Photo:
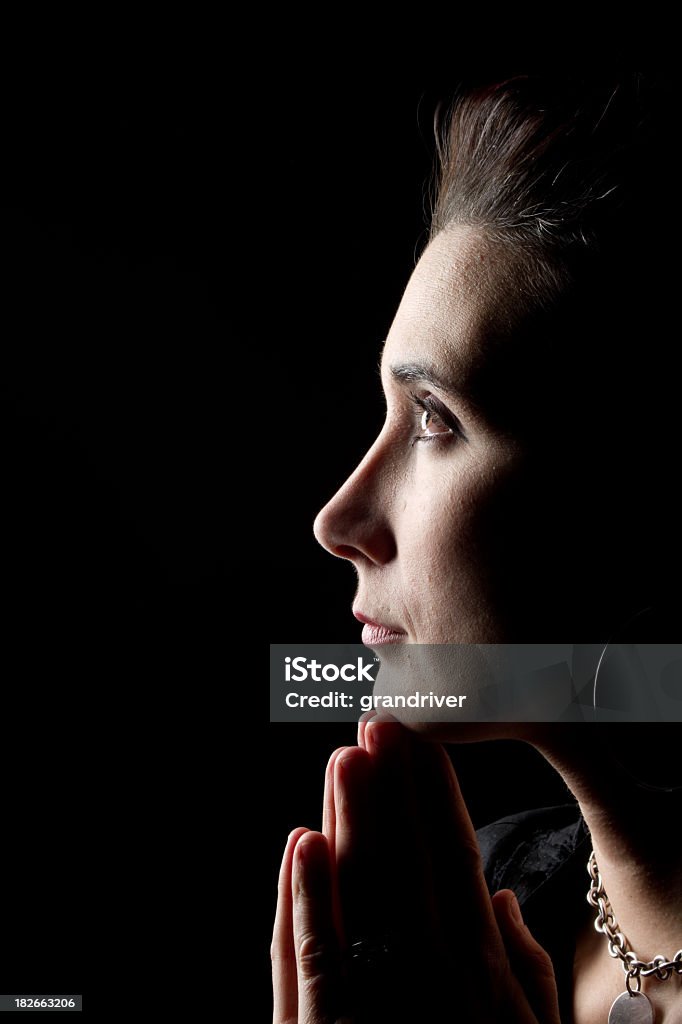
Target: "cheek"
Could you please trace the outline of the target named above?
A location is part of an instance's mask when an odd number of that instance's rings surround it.
[[[468,465],[458,472],[432,472],[423,475],[422,482],[413,488],[403,507],[405,549],[414,550],[423,564],[442,570],[454,561],[453,574],[461,567],[461,560],[467,560],[478,551],[479,543],[485,536],[487,519],[485,510],[496,503],[496,478],[491,474]]]
[[[415,486],[403,503],[398,542],[404,591],[411,606],[414,619],[422,624],[422,636],[425,641],[442,642],[441,632],[447,632],[445,639],[453,639],[451,627],[456,622],[461,624],[463,612],[471,607],[482,610],[485,548],[480,511],[490,499],[490,481],[481,473],[451,474],[449,478],[443,472],[422,477],[421,486]]]

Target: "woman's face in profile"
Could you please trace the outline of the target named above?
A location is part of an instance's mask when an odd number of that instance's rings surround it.
[[[366,626],[362,638],[370,647],[385,642],[430,643],[505,642],[519,616],[519,595],[529,581],[509,579],[527,560],[528,493],[524,488],[526,449],[501,411],[532,400],[533,388],[525,371],[517,317],[519,278],[510,265],[475,229],[457,225],[433,239],[422,255],[408,283],[382,352],[381,376],[388,412],[381,433],[354,472],[318,515],[314,526],[316,538],[333,554],[353,561],[359,579],[353,610],[357,617],[393,631],[390,635]],[[504,353],[504,372],[500,370],[500,353]],[[526,564],[534,578],[537,570]]]

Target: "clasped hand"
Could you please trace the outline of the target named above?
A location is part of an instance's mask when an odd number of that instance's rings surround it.
[[[474,830],[449,758],[442,746],[422,740],[395,721],[375,717],[359,724],[358,746],[340,748],[332,754],[326,770],[322,832],[297,827],[288,838],[280,872],[277,909],[272,946],[274,1001],[273,1024],[371,1024],[407,1022],[414,1024],[560,1024],[556,987],[551,960],[524,924],[513,891],[503,890],[489,896]]]

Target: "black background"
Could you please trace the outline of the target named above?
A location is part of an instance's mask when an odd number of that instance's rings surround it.
[[[397,70],[379,77],[344,65],[277,65],[234,83],[227,58],[152,49],[101,64],[95,47],[85,61],[29,59],[9,77],[2,100],[3,480],[3,788],[4,792],[2,988],[5,992],[83,991],[104,1009],[117,1005],[111,991],[172,982],[183,1002],[223,984],[223,946],[206,935],[242,933],[232,885],[265,895],[264,914],[246,902],[258,936],[251,947],[265,994],[269,987],[268,951],[277,869],[287,833],[299,823],[318,828],[324,763],[335,746],[354,741],[353,728],[266,725],[266,680],[255,671],[266,641],[357,642],[360,627],[351,616],[354,571],[319,548],[312,535],[313,517],[363,455],[380,424],[383,410],[376,366],[380,346],[426,238],[433,110],[453,87],[515,70],[455,71],[435,83]],[[505,812],[565,799],[565,790],[533,752],[502,743],[459,748],[452,753],[477,826]],[[257,882],[252,876],[254,852],[266,844],[266,863]],[[224,867],[228,849],[238,849],[236,869]]]
[[[244,440],[224,431],[225,412],[244,418],[224,369],[238,337],[232,326],[231,277],[240,248],[229,176],[238,146],[222,71],[182,59],[155,60],[154,48],[105,54],[82,24],[66,49],[61,34],[34,50],[34,35],[21,36],[22,56],[5,69],[1,102],[0,235],[2,306],[2,743],[2,936],[0,940],[0,987],[3,993],[85,993],[85,1010],[122,1020],[132,993],[158,1008],[163,991],[172,991],[173,1007],[196,1005],[196,976],[210,992],[217,978],[213,945],[198,946],[206,908],[217,903],[218,765],[225,765],[216,710],[226,679],[216,653],[226,631],[226,554],[244,537],[243,524],[225,521],[228,494],[241,501],[249,488],[231,457]]]

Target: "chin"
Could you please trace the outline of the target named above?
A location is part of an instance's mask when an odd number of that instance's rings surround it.
[[[459,744],[471,743],[502,739],[523,739],[523,726],[519,723],[479,722],[420,722],[399,719],[405,726],[425,740],[433,742]]]

